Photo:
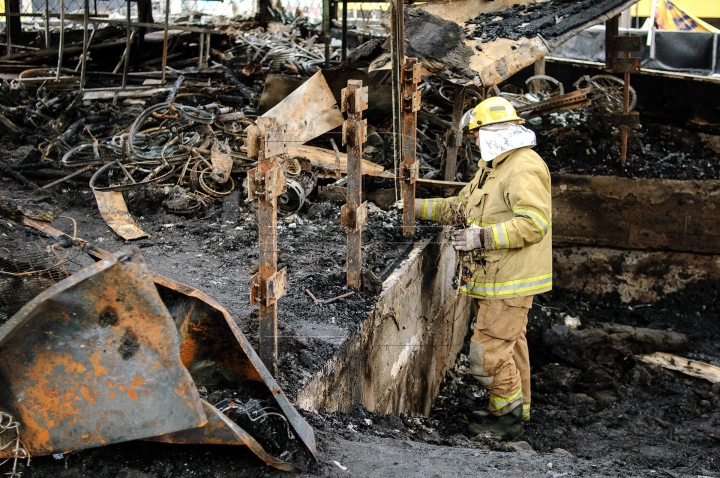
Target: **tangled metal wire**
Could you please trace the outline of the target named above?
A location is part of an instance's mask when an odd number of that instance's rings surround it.
[[[76,168],[94,165],[99,167],[90,180],[90,187],[96,191],[122,191],[159,183],[190,187],[200,201],[207,202],[228,194],[235,186],[229,172],[247,169],[254,162],[243,152],[247,127],[256,123],[239,112],[214,102],[195,107],[175,100],[156,104],[144,110],[125,131],[112,137],[85,142],[68,149],[59,161],[64,168]],[[186,94],[179,94],[175,99],[180,99]],[[225,161],[215,161],[221,155]]]
[[[11,472],[5,475],[20,478],[21,474],[17,472],[17,464],[19,459],[27,459],[29,465],[30,456],[20,438],[19,425],[10,414],[0,411],[0,450],[4,450],[8,448],[12,449],[12,457],[0,463],[1,466],[13,459],[13,466]],[[10,438],[7,436],[14,433],[14,437]]]
[[[304,75],[311,76],[319,70],[325,62],[324,45],[321,49],[315,43],[318,36],[314,36],[307,40],[301,38],[298,29],[286,28],[276,32],[264,31],[260,29],[251,31],[234,32],[234,38],[237,45],[234,50],[244,49],[249,63],[258,64],[271,71],[279,71],[284,68]],[[330,63],[340,63],[340,49],[331,49],[330,58]]]

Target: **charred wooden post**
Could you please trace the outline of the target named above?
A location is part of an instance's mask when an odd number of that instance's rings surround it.
[[[286,126],[276,126],[275,118],[258,118],[257,126],[253,126],[248,129],[247,144],[248,156],[257,159],[258,166],[248,172],[248,199],[258,198],[258,218],[259,270],[250,280],[250,305],[259,304],[259,357],[274,376],[277,372],[277,300],[285,295],[287,279],[286,269],[277,270],[277,198],[286,189],[286,181],[282,167],[278,164],[277,156],[286,152],[285,134]]]
[[[347,27],[348,23],[347,10],[348,4],[347,0],[343,0],[342,3],[343,7],[342,18],[341,50],[341,61],[344,62],[347,60]]]
[[[462,133],[460,130],[460,123],[463,113],[466,94],[466,87],[458,85],[455,89],[454,96],[454,103],[452,117],[452,128],[447,132],[446,139],[446,155],[444,179],[447,181],[456,181],[457,157],[458,149],[462,142]]]
[[[421,79],[421,64],[415,59],[407,59],[402,72],[402,82],[403,86],[402,105],[403,124],[402,135],[402,161],[400,167],[400,177],[402,181],[403,203],[403,234],[404,238],[410,238],[414,235],[415,227],[414,206],[416,181],[418,177],[418,166],[416,150],[417,114],[421,107],[421,96],[417,86]]]
[[[618,18],[617,16],[606,22],[606,68],[614,73],[624,73],[624,91],[623,112],[616,115],[615,123],[621,130],[622,137],[621,150],[621,163],[624,168],[626,164],[627,156],[627,144],[629,129],[639,129],[639,113],[629,111],[629,101],[630,73],[639,73],[641,66],[641,58],[630,58],[631,52],[642,50],[642,38],[629,35],[619,37]],[[618,56],[618,52],[625,52],[623,57]]]
[[[360,292],[361,286],[362,258],[361,251],[362,244],[361,233],[362,226],[366,223],[367,213],[366,203],[362,203],[362,175],[361,170],[362,146],[366,139],[367,129],[366,123],[362,118],[362,112],[368,108],[368,87],[362,87],[362,81],[356,80],[348,80],[348,86],[342,90],[341,103],[341,110],[349,115],[343,126],[343,144],[347,146],[347,203],[342,207],[341,224],[347,228],[347,285]]]
[[[83,90],[85,85],[86,75],[86,67],[89,43],[88,34],[89,5],[89,0],[84,0],[83,15],[83,49],[81,61],[81,70],[80,89]]]

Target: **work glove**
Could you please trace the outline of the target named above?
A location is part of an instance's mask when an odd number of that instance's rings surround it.
[[[452,237],[452,243],[454,248],[459,251],[468,251],[476,249],[484,249],[484,238],[485,232],[484,228],[471,224],[468,227],[451,231]]]

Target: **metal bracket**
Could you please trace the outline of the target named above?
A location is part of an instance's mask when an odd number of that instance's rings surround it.
[[[249,280],[250,302],[251,306],[261,301],[265,301],[265,306],[270,306],[286,294],[287,278],[287,269],[283,268],[275,273],[264,282],[264,288],[260,282],[259,273],[254,274]]]
[[[420,62],[415,62],[411,64],[406,63],[404,69],[403,82],[406,84],[417,84],[421,82],[421,77],[422,67]]]
[[[401,180],[407,182],[411,183],[415,183],[419,175],[419,161],[415,161],[409,165],[406,163],[401,163],[399,169],[399,175]]]
[[[414,113],[420,111],[422,102],[421,99],[421,92],[417,91],[410,92],[403,92],[403,107],[405,112],[410,113]]]
[[[612,72],[619,73],[639,73],[641,70],[641,58],[612,58],[610,64]]]
[[[626,127],[632,129],[640,129],[639,116],[639,112],[631,112],[626,114],[621,113],[613,115],[613,124],[618,127]]]
[[[265,158],[268,158],[285,154],[287,150],[286,139],[286,125],[282,125],[275,127],[266,129],[265,140]]]
[[[355,122],[348,120],[342,124],[342,145],[353,145],[354,133],[357,132],[358,144],[362,144],[365,143],[367,136],[367,120]]]
[[[354,210],[350,209],[347,204],[343,205],[341,209],[341,226],[346,227],[349,233],[356,232],[362,228],[362,226],[366,224],[367,220],[367,202],[364,202]]]
[[[281,167],[276,166],[265,173],[264,177],[258,175],[258,168],[254,168],[248,171],[248,200],[252,200],[256,198],[260,198],[269,201],[285,192],[287,184]]]
[[[616,36],[611,38],[611,49],[616,52],[624,51],[637,52],[642,51],[642,38],[638,36],[628,36]]]
[[[360,113],[368,108],[368,87],[359,87],[354,89],[344,88],[341,91],[341,111],[349,113]],[[361,86],[362,82],[358,81],[359,85],[355,86]]]

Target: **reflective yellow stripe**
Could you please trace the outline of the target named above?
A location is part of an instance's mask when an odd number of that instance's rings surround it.
[[[528,217],[539,230],[543,238],[547,233],[550,227],[551,223],[545,219],[543,215],[536,211],[525,208],[514,208],[513,212],[515,216],[524,217]]]
[[[506,239],[507,243],[507,248],[512,248],[512,243],[511,245],[510,236],[507,228],[507,224],[508,223],[504,222],[500,225],[502,228],[502,230]]]
[[[437,210],[436,199],[423,199],[421,203],[421,210],[420,219],[427,220],[436,221]]]
[[[472,219],[468,218],[467,217],[467,221],[469,224],[473,224],[482,227],[487,227],[492,226],[495,224],[493,223],[487,223]]]
[[[490,298],[506,296],[548,288],[552,287],[552,273],[543,274],[543,275],[503,282],[485,283],[470,281],[468,284],[461,287],[461,291],[467,294]]]
[[[499,410],[523,397],[521,388],[509,397],[508,398],[490,395],[490,404],[495,410]]]
[[[498,249],[500,245],[500,240],[499,231],[497,227],[493,226],[491,230],[493,239],[493,249]]]
[[[522,418],[529,418],[530,416],[531,404],[527,403],[524,403],[523,405],[523,409]]]

